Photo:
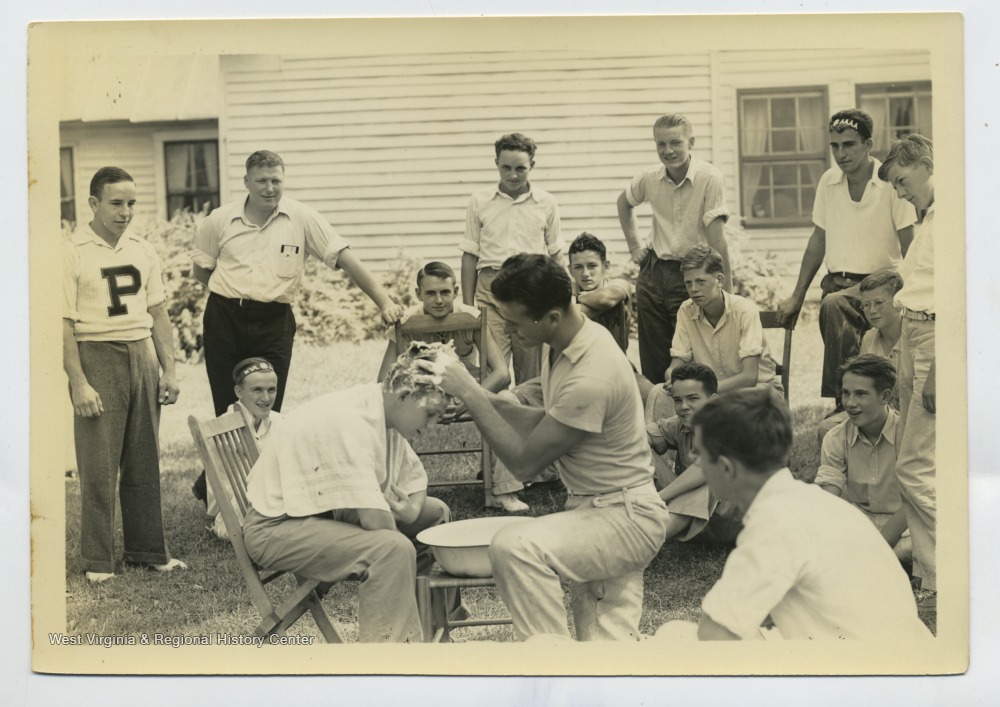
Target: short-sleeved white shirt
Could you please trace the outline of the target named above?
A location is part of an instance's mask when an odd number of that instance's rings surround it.
[[[627,200],[633,208],[648,200],[652,208],[652,220],[651,245],[660,259],[681,260],[692,246],[707,243],[708,225],[717,218],[729,219],[729,212],[725,203],[724,179],[720,170],[704,160],[691,156],[688,171],[680,184],[675,184],[662,164],[645,170],[634,177],[625,191]]]
[[[911,311],[935,313],[934,286],[934,238],[933,234],[934,214],[934,204],[925,213],[923,220],[916,226],[914,238],[900,269],[900,274],[903,280],[903,288],[895,294],[894,303]]]
[[[545,412],[563,425],[588,432],[581,442],[560,458],[560,474],[569,491],[579,494],[600,494],[637,486],[652,480],[651,454],[646,439],[642,403],[629,362],[607,329],[588,319],[566,348],[552,361],[551,348],[544,344],[541,379]]]
[[[288,516],[301,517],[339,509],[371,509],[391,511],[386,499],[394,487],[407,496],[427,489],[427,476],[421,462],[407,441],[395,430],[386,428],[381,385],[370,383],[315,398],[285,415],[280,426],[273,430],[249,476],[247,495],[252,507],[262,515],[270,517]]]
[[[826,231],[825,263],[830,271],[866,274],[885,268],[897,269],[902,258],[898,231],[916,223],[916,214],[910,203],[898,198],[892,186],[877,177],[881,162],[874,158],[873,173],[859,202],[854,202],[850,196],[846,174],[838,167],[833,167],[823,174],[817,186],[812,216],[813,223]]]
[[[508,257],[520,253],[556,255],[563,250],[558,206],[554,197],[546,191],[530,186],[529,191],[514,198],[500,191],[499,186],[474,192],[468,202],[465,236],[459,245],[460,250],[478,257],[477,269],[499,268]]]
[[[195,264],[212,272],[208,286],[210,291],[225,297],[248,299],[261,302],[292,302],[300,286],[307,254],[322,261],[332,268],[336,268],[339,255],[349,245],[315,209],[292,199],[282,198],[278,206],[262,227],[252,224],[245,217],[245,199],[221,206],[208,215],[198,226],[194,240],[192,258]]]
[[[137,236],[125,232],[113,248],[87,224],[76,231],[64,245],[64,303],[63,318],[73,321],[76,341],[136,341],[150,337],[153,321],[148,309],[165,301],[159,258],[153,246]]]
[[[743,528],[726,562],[722,575],[703,600],[702,609],[711,619],[743,639],[755,638],[764,619],[769,615],[785,639],[880,639],[901,641],[932,636],[919,617],[907,575],[876,527],[857,508],[814,485],[795,480],[787,468],[772,475],[761,488],[743,517]]]
[[[715,327],[711,326],[700,307],[691,299],[684,301],[678,310],[676,327],[671,347],[671,356],[689,362],[693,361],[711,367],[720,379],[734,376],[742,370],[742,358],[759,356],[757,385],[768,385],[776,376],[776,365],[769,352],[760,318],[760,311],[754,303],[746,298],[723,291],[724,311]]]

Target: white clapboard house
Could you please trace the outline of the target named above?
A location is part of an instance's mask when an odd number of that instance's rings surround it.
[[[63,219],[90,218],[86,202],[89,177],[102,164],[117,164],[134,174],[139,190],[139,218],[166,218],[177,209],[214,206],[243,194],[243,161],[252,150],[269,149],[281,154],[286,163],[286,194],[317,207],[375,270],[400,256],[457,263],[469,193],[495,182],[493,143],[503,132],[524,132],[539,143],[533,181],[557,196],[566,241],[586,229],[606,240],[618,264],[627,260],[614,202],[636,171],[657,162],[651,134],[652,121],[663,112],[682,112],[695,124],[695,154],[716,164],[724,174],[733,222],[746,229],[748,249],[773,252],[794,271],[809,233],[814,187],[821,173],[831,165],[825,126],[831,112],[858,105],[876,117],[875,155],[883,155],[893,135],[915,130],[932,136],[930,55],[927,51],[830,50],[718,50],[679,54],[623,51],[596,55],[580,51],[449,53],[444,47],[439,53],[283,56],[158,56],[127,62],[100,59],[66,67],[60,129]],[[640,228],[648,229],[648,206],[640,210]]]

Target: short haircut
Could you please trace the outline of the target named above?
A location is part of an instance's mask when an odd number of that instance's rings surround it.
[[[262,357],[252,357],[243,360],[236,364],[233,370],[232,375],[234,384],[240,385],[245,378],[252,373],[261,372],[269,372],[277,374],[269,360]]]
[[[873,132],[873,120],[869,114],[856,108],[838,111],[831,117],[828,130],[840,133],[847,129],[853,129],[857,131],[864,140],[871,139]]]
[[[671,384],[684,380],[690,380],[700,382],[706,395],[710,396],[718,393],[718,381],[717,376],[712,368],[704,364],[692,362],[690,363],[684,363],[678,366],[671,371]]]
[[[868,292],[880,288],[885,288],[893,295],[900,291],[903,286],[903,281],[901,276],[897,271],[889,269],[884,269],[875,272],[869,275],[862,280],[859,286],[860,292]]]
[[[690,137],[693,133],[693,126],[689,119],[684,115],[676,113],[672,113],[662,115],[654,122],[653,129],[681,127],[685,128],[686,134]]]
[[[876,391],[881,392],[894,389],[897,381],[896,369],[890,359],[876,354],[862,354],[848,360],[839,369],[841,382],[845,373],[851,373],[872,380]]]
[[[720,253],[709,246],[704,244],[698,244],[689,249],[682,259],[680,267],[681,271],[696,269],[704,269],[708,274],[717,273],[724,273],[724,269],[722,257]]]
[[[607,250],[605,245],[602,241],[592,234],[583,232],[573,240],[569,247],[567,252],[568,256],[576,253],[580,253],[586,251],[592,251],[598,254],[602,262],[607,261]]]
[[[247,159],[245,164],[247,173],[254,168],[264,167],[268,168],[279,167],[284,170],[285,166],[281,157],[277,154],[271,151],[265,150],[259,150],[251,154]]]
[[[491,285],[492,294],[501,302],[521,304],[531,317],[537,320],[553,309],[558,309],[564,312],[568,310],[572,297],[572,282],[567,271],[547,255],[522,253],[510,257],[505,261]]]
[[[519,133],[513,133],[501,136],[495,143],[495,149],[496,157],[499,157],[502,150],[526,152],[533,161],[536,150],[536,143],[531,138]]]
[[[99,169],[94,175],[90,183],[90,196],[94,197],[100,200],[105,185],[123,182],[135,182],[130,174],[123,169],[112,166],[107,166]]]
[[[742,389],[727,393],[710,400],[692,417],[692,427],[701,429],[702,444],[712,461],[724,456],[740,461],[749,471],[760,473],[775,471],[787,466],[792,447],[793,435],[791,416],[787,404],[771,387]]]
[[[418,401],[435,396],[447,401],[448,397],[440,387],[441,373],[451,363],[459,360],[451,343],[428,343],[420,341],[412,341],[389,368],[381,386],[385,392],[406,396],[412,396]]]
[[[933,169],[933,144],[931,140],[917,133],[911,133],[893,142],[878,172],[878,177],[884,181],[889,181],[889,169],[894,163],[902,168],[918,162],[924,163],[928,168]]]
[[[436,277],[444,279],[448,278],[458,281],[452,268],[445,263],[438,261],[433,261],[426,264],[418,270],[416,279],[418,288],[421,286],[424,277]]]

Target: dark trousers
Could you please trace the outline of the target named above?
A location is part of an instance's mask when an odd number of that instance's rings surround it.
[[[661,260],[651,248],[642,262],[636,284],[637,321],[640,362],[643,375],[655,384],[664,383],[664,374],[671,361],[670,349],[676,326],[677,310],[688,297],[680,269],[680,260]]]
[[[271,363],[278,377],[278,386],[273,409],[280,411],[290,366],[296,323],[290,305],[282,303],[260,303],[246,300],[238,301],[211,293],[206,304],[203,322],[203,337],[205,360],[216,416],[223,414],[236,400],[232,375],[234,367],[242,360],[251,357],[263,357]]]
[[[88,382],[100,396],[105,410],[97,417],[74,417],[75,444],[80,482],[81,510],[81,550],[84,571],[111,573],[115,568],[114,529],[116,490],[119,497],[124,539],[123,559],[127,562],[141,564],[166,564],[170,558],[164,537],[161,508],[158,438],[159,405],[158,400],[159,366],[151,338],[130,342],[82,342],[78,344],[81,363]]]
[[[839,369],[842,364],[859,353],[861,337],[870,327],[863,313],[859,285],[864,275],[845,276],[837,273],[828,273],[821,281],[822,296],[819,315],[819,324],[824,345],[824,355],[822,376],[821,397],[834,398],[839,402],[841,387]]]

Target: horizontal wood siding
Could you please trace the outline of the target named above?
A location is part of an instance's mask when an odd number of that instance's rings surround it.
[[[496,183],[493,143],[502,133],[521,132],[533,137],[539,145],[532,182],[554,194],[559,203],[566,242],[586,229],[605,240],[616,263],[628,260],[615,205],[619,193],[639,169],[658,163],[650,134],[653,120],[664,112],[685,112],[698,127],[698,154],[710,160],[712,145],[709,53],[676,56],[622,55],[594,57],[578,52],[541,51],[524,53],[435,54],[340,57],[222,58],[225,111],[220,125],[226,137],[224,190],[233,198],[243,193],[243,161],[251,151],[267,148],[280,153],[286,162],[286,194],[317,207],[375,270],[400,256],[459,263],[468,195]],[[640,229],[650,229],[648,207],[640,208]]]

